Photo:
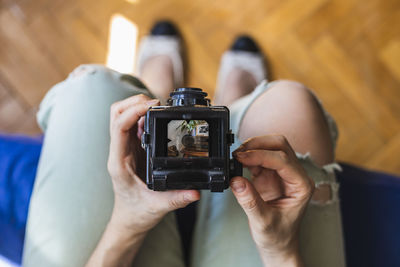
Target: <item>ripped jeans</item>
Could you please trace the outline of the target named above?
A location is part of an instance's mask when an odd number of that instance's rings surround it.
[[[109,134],[109,112],[111,104],[136,94],[150,94],[139,80],[131,76],[121,74],[98,65],[86,65],[80,67],[66,80],[54,86],[42,101],[37,117],[40,125],[45,133],[45,137],[38,170],[30,205],[23,258],[23,266],[84,266],[97,244],[109,220],[113,205],[113,191],[111,181],[106,166],[110,139]],[[251,236],[246,216],[229,189],[220,194],[203,191],[198,207],[191,254],[191,266],[219,266],[263,266]],[[344,266],[344,254],[340,212],[334,170],[339,167],[334,163],[322,168],[316,166],[307,155],[298,155],[303,166],[318,185],[329,185],[331,189],[331,200],[323,204],[310,203],[303,219],[300,234],[300,249],[306,266]],[[150,231],[136,257],[133,265],[153,267],[157,266],[176,267],[185,267],[181,242],[174,213],[169,213],[155,228]],[[236,133],[247,109],[258,96],[270,87],[271,83],[262,82],[251,95],[238,99],[231,108],[231,127]],[[337,131],[333,121],[327,114],[331,130],[332,138],[336,142]],[[235,146],[240,144],[236,139]]]
[[[192,265],[196,267],[205,266],[263,266],[249,230],[247,218],[230,190],[223,194],[214,194],[206,191],[201,194],[194,238],[194,244],[192,254]],[[313,178],[317,188],[321,186],[328,186],[330,190],[330,199],[324,202],[310,201],[303,218],[300,233],[300,251],[306,266],[322,266],[326,267],[345,266],[344,249],[339,200],[338,195],[338,185],[336,181],[334,170],[340,170],[340,166],[334,162],[321,168],[314,163],[309,156],[296,153],[299,160],[309,176]],[[237,136],[243,118],[251,104],[263,93],[280,81],[270,82],[262,81],[252,93],[237,100],[230,106],[232,130],[235,134],[235,142],[232,148],[233,152],[241,143]],[[332,144],[336,145],[338,135],[337,126],[333,119],[323,108],[320,104],[328,123]],[[244,177],[250,178],[250,172],[244,168]]]

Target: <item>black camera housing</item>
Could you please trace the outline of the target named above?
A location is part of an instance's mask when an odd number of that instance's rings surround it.
[[[149,188],[156,191],[161,191],[177,189],[208,189],[214,192],[221,192],[229,187],[229,182],[232,177],[242,175],[242,165],[234,159],[230,159],[230,147],[234,141],[234,136],[230,129],[229,122],[229,109],[224,106],[210,106],[210,99],[204,98],[208,95],[199,88],[179,88],[172,92],[166,106],[157,106],[149,108],[145,116],[144,133],[142,137],[142,145],[146,152],[146,183]],[[181,121],[186,125],[192,121],[200,121],[208,125],[207,130],[208,138],[201,137],[206,144],[208,152],[200,152],[208,156],[169,156],[167,143],[172,141],[168,138],[168,128],[171,121]],[[188,134],[190,140],[194,139]]]

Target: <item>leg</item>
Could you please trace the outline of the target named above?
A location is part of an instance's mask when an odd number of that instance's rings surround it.
[[[184,69],[182,57],[182,39],[176,26],[168,20],[160,20],[155,23],[150,32],[150,34],[141,40],[139,47],[137,67],[141,78],[149,87],[154,96],[155,96],[163,103],[165,103],[174,87],[179,87],[183,86],[184,80]]]
[[[327,122],[319,104],[315,98],[305,86],[299,83],[291,81],[280,81],[273,84],[269,90],[258,97],[252,104],[244,116],[238,135],[240,140],[244,141],[249,138],[269,134],[281,134],[285,136],[296,152],[304,154],[310,153],[312,159],[320,166],[333,162],[334,157],[333,146]]]
[[[45,132],[45,139],[30,206],[23,258],[23,266],[83,266],[95,247],[109,219],[113,205],[113,193],[111,180],[106,169],[109,143],[109,111],[112,103],[139,93],[150,94],[136,78],[120,74],[100,66],[90,66],[79,67],[70,78],[51,89],[41,104],[37,119]],[[169,214],[148,236],[135,262],[137,266],[183,266],[180,241],[173,214]],[[157,258],[152,255],[152,250],[160,251]],[[164,253],[165,244],[171,249]]]
[[[327,120],[320,104],[310,90],[300,83],[289,81],[278,81],[268,91],[260,95],[252,104],[244,116],[238,134],[241,142],[254,136],[277,133],[282,134],[286,137],[296,152],[303,154],[309,153],[311,160],[321,167],[334,161],[334,145]],[[330,185],[322,183],[316,189],[312,201],[317,204],[311,204],[306,212],[301,231],[301,247],[303,256],[308,266],[320,266],[329,261],[335,266],[340,266],[344,261],[342,233],[340,218],[339,202],[327,204],[332,198],[334,193]],[[312,170],[316,167],[309,167],[309,162],[302,164],[311,176],[315,175]]]
[[[285,135],[296,151],[302,153],[310,153],[311,157],[318,165],[311,162],[310,158],[304,157],[299,159],[309,174],[317,183],[326,181],[335,185],[332,170],[319,167],[333,161],[333,140],[330,133],[330,128],[326,121],[320,105],[309,91],[302,84],[286,81],[268,84],[262,84],[250,95],[237,100],[231,107],[231,126],[239,138],[235,146],[246,139],[254,136],[277,133]],[[262,266],[260,259],[248,228],[247,218],[237,203],[232,193],[228,191],[221,195],[202,194],[198,216],[199,220],[196,228],[193,258],[194,266]],[[344,266],[344,260],[342,234],[339,205],[338,201],[329,201],[335,192],[329,187],[321,186],[322,191],[313,196],[314,202],[308,206],[301,228],[300,239],[301,252],[305,261],[306,266]],[[245,170],[244,175],[250,179],[249,173]]]
[[[170,59],[166,56],[160,55],[162,56],[156,56],[151,58],[144,64],[141,79],[149,86],[151,93],[164,102],[169,97],[169,93],[174,89],[174,82],[173,78],[174,76],[173,72],[172,63]]]
[[[255,79],[252,74],[244,70],[236,68],[229,73],[223,88],[219,88],[220,92],[219,97],[214,100],[216,106],[217,105],[228,106],[241,97],[250,93],[251,93],[257,84]]]

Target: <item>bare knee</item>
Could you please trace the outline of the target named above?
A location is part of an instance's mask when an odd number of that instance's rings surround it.
[[[296,105],[297,109],[301,105],[301,109],[310,107],[310,104],[314,104],[315,98],[310,91],[305,85],[301,83],[296,81],[286,80],[279,80],[268,90],[269,98],[274,98],[275,101],[278,100],[287,102],[290,101],[290,103]]]
[[[304,93],[308,93],[308,88],[303,84],[299,82],[291,80],[277,80],[279,81],[275,81],[273,87],[272,85],[271,89],[283,88],[285,91],[285,89],[290,90],[297,90],[304,91]]]
[[[300,83],[286,80],[275,82],[273,86],[260,96],[250,107],[244,117],[239,132],[239,138],[242,140],[256,136],[270,134],[281,134],[285,136],[296,151],[302,153],[309,153],[316,163],[322,165],[333,161],[333,147],[329,132],[329,128],[320,106],[314,96],[307,87]]]

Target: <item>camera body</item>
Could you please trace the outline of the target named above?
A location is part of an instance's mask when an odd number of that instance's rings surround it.
[[[159,106],[151,107],[147,112],[145,117],[144,132],[142,136],[142,145],[146,152],[146,183],[149,188],[156,191],[161,191],[177,189],[208,189],[214,192],[221,192],[229,187],[229,180],[235,176],[242,175],[242,165],[234,159],[230,159],[230,147],[235,140],[229,126],[229,108],[222,106],[210,106],[210,99],[204,98],[208,95],[199,88],[179,88],[171,93],[171,97],[166,106]]]

